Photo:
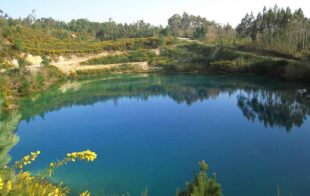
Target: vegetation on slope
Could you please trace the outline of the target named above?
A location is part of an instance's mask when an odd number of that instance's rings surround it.
[[[115,55],[107,56],[99,58],[93,58],[81,63],[81,65],[98,65],[109,64],[122,63],[137,62],[141,62],[148,61],[153,58],[156,57],[156,53],[148,50],[136,50],[127,52],[124,53],[119,55]]]
[[[233,47],[219,46],[211,46],[195,43],[180,44],[177,48],[167,47],[161,54],[162,60],[156,63],[156,65],[161,66],[167,71],[172,72],[193,72],[193,71],[214,73],[223,74],[253,75],[268,76],[278,77],[292,81],[309,81],[310,75],[310,66],[308,62],[287,60],[270,57],[258,56],[254,54],[241,52],[236,51]]]

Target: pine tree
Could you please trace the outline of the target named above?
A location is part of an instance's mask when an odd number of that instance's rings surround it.
[[[160,34],[158,40],[158,46],[165,46],[166,45],[166,41],[164,35],[162,34]]]
[[[18,51],[22,51],[23,47],[22,44],[22,40],[20,39],[15,39],[15,44],[14,45],[15,49],[20,50]]]
[[[30,89],[31,84],[24,76],[22,84],[22,88],[21,89],[23,93],[27,93],[31,90]]]
[[[20,138],[15,135],[16,128],[21,118],[21,115],[16,111],[14,111],[9,113],[9,117],[0,119],[0,167],[9,163],[11,158],[8,154],[8,152],[12,147],[18,143],[19,139]],[[0,117],[2,117],[4,99],[0,97]]]
[[[36,82],[39,88],[42,89],[45,85],[45,79],[42,74],[43,73],[39,72],[38,73],[36,77]]]
[[[18,25],[16,28],[16,29],[21,36],[22,34],[22,30],[20,26]]]
[[[216,174],[213,174],[212,178],[208,179],[207,172],[207,171],[209,167],[204,161],[198,163],[201,171],[198,177],[194,171],[194,179],[192,183],[188,183],[187,185],[187,189],[178,194],[180,195],[178,196],[221,196],[222,194],[222,189],[220,184],[216,183]]]
[[[50,66],[49,65],[49,61],[48,58],[44,55],[40,58],[42,58],[42,62],[41,63],[46,67]]]

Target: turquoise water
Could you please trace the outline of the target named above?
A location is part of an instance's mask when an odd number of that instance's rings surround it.
[[[138,195],[148,186],[149,196],[173,196],[177,187],[184,189],[186,182],[193,180],[193,171],[199,171],[198,162],[204,160],[209,164],[209,176],[216,172],[218,182],[222,185],[224,196],[255,196],[276,195],[278,185],[283,195],[308,196],[310,192],[310,124],[309,118],[310,110],[310,89],[302,84],[281,82],[264,78],[215,76],[201,75],[176,75],[140,74],[138,75],[112,75],[99,78],[65,83],[46,92],[23,99],[20,104],[23,117],[16,134],[20,136],[20,141],[10,152],[13,162],[32,151],[41,150],[41,155],[35,162],[27,167],[33,173],[43,169],[51,162],[64,157],[67,152],[80,151],[89,149],[98,153],[98,158],[93,162],[77,162],[56,170],[51,180],[56,183],[63,182],[72,189],[73,196],[88,189],[94,196],[103,191],[106,195],[110,193]]]

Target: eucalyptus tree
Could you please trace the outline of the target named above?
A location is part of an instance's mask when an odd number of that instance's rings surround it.
[[[259,12],[256,19],[248,14],[242,19],[240,24],[236,27],[237,37],[242,39],[243,38],[250,37],[253,42],[260,41],[256,44],[267,49],[283,50],[293,52],[304,50],[309,50],[309,19],[305,17],[305,16],[301,8],[292,13],[291,8],[287,7],[287,9],[279,8],[276,4],[273,9],[264,7],[263,12]]]

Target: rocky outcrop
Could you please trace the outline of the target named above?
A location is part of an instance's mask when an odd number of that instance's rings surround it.
[[[40,65],[42,61],[42,60],[41,56],[34,56],[30,54],[28,54],[26,58],[26,62],[27,61],[32,65]]]

